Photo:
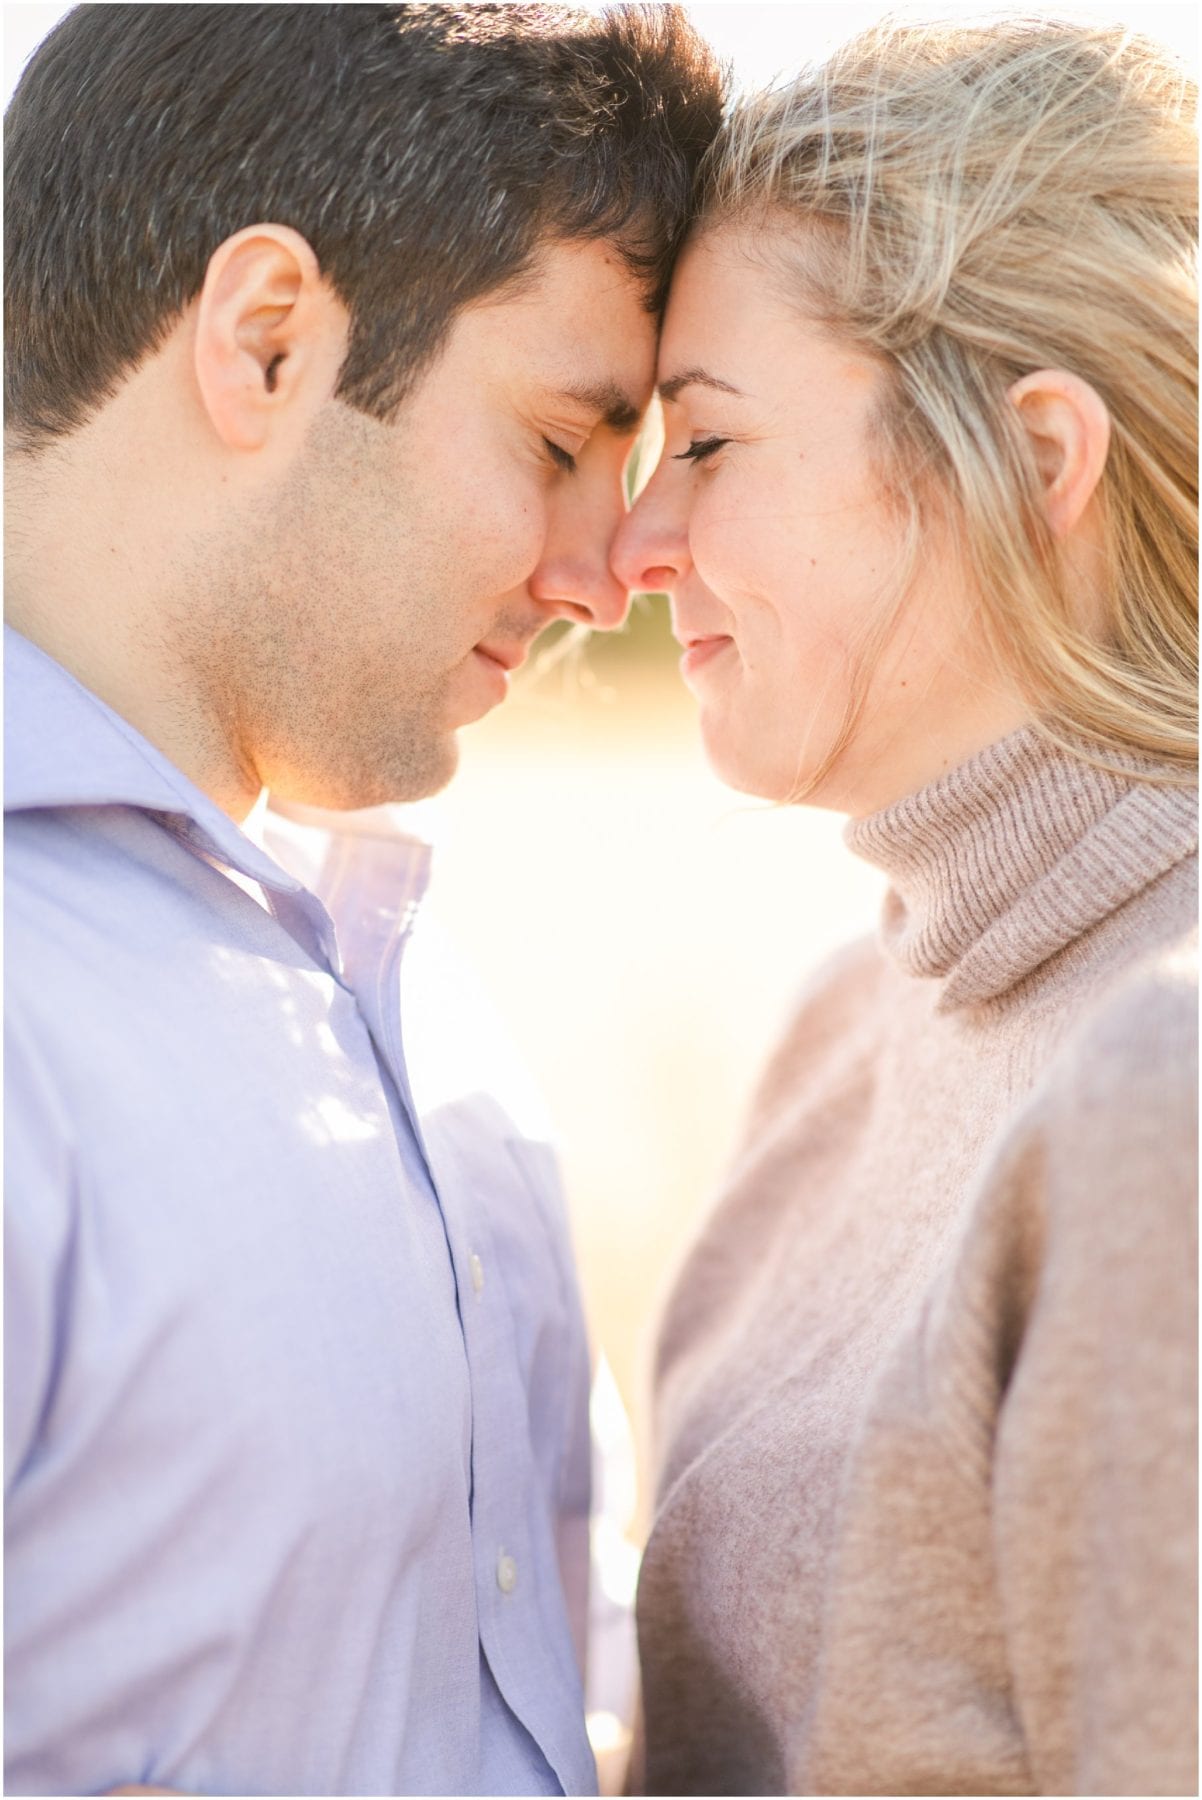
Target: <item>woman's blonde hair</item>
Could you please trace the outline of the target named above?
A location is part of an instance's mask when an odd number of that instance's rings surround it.
[[[1017,680],[1045,733],[1093,762],[1152,758],[1166,780],[1192,780],[1197,752],[1197,422],[1195,89],[1161,47],[1119,28],[1014,17],[987,25],[883,23],[854,38],[823,65],[736,108],[704,165],[700,229],[728,222],[787,224],[784,279],[801,310],[881,357],[893,375],[878,423],[888,486],[905,504],[911,568],[932,496],[952,523],[982,607],[980,625],[998,666]],[[1006,391],[1025,373],[1061,367],[1088,381],[1108,406],[1113,432],[1100,490],[1106,584],[1103,632],[1081,620],[1042,509],[1033,449]],[[848,739],[864,697],[858,692],[825,769]],[[783,234],[770,229],[756,240],[776,257]]]

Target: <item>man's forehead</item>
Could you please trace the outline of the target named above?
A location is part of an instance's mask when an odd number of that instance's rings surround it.
[[[520,279],[468,306],[459,326],[470,343],[469,356],[485,363],[496,376],[546,405],[625,435],[636,430],[653,391],[657,322],[646,306],[645,290],[614,247],[602,241],[558,241],[542,246]]]
[[[554,351],[541,366],[549,395],[619,432],[635,430],[650,400],[654,387],[658,333],[653,319],[643,311],[636,321],[628,321],[626,330],[613,330],[610,320],[591,330],[583,321],[565,321],[565,332],[555,334]],[[550,338],[545,349],[553,351]]]

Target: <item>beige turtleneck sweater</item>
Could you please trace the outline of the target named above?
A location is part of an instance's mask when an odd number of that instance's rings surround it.
[[[1196,794],[1094,772],[1024,729],[917,794],[847,829],[849,847],[891,874],[880,942],[852,945],[813,980],[764,1079],[726,1189],[682,1269],[663,1324],[657,1364],[658,1515],[645,1556],[637,1611],[644,1673],[645,1758],[634,1790],[656,1794],[1196,1794],[1196,975]]]

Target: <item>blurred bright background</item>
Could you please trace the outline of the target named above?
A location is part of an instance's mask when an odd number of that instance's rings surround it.
[[[649,1518],[647,1377],[653,1321],[673,1265],[699,1223],[733,1145],[749,1089],[792,994],[831,947],[874,925],[881,894],[879,877],[844,851],[839,818],[748,801],[722,788],[708,772],[697,745],[692,702],[678,682],[664,602],[636,601],[628,629],[552,666],[525,672],[504,708],[462,735],[462,771],[442,800],[434,905],[542,1084],[556,1121],[592,1333],[610,1371],[598,1392],[597,1422],[612,1451],[602,1572],[615,1600],[631,1590],[637,1557],[620,1539],[642,1540]],[[875,4],[756,4],[743,2],[687,8],[746,88],[798,67],[882,13]],[[1196,61],[1197,8],[1123,2],[1060,12],[1122,21],[1169,44],[1192,68]],[[53,5],[6,5],[5,74],[9,94],[30,51],[67,8]],[[593,1705],[625,1714],[630,1692],[616,1673]],[[979,9],[945,2],[941,7],[901,6],[905,14],[979,15]],[[618,1394],[633,1424],[638,1456],[627,1453]]]

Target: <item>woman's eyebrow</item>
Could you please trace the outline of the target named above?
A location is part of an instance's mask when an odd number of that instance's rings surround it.
[[[658,384],[658,392],[662,400],[670,402],[676,400],[682,390],[691,385],[699,385],[740,397],[746,397],[737,387],[699,367],[692,367]]]

